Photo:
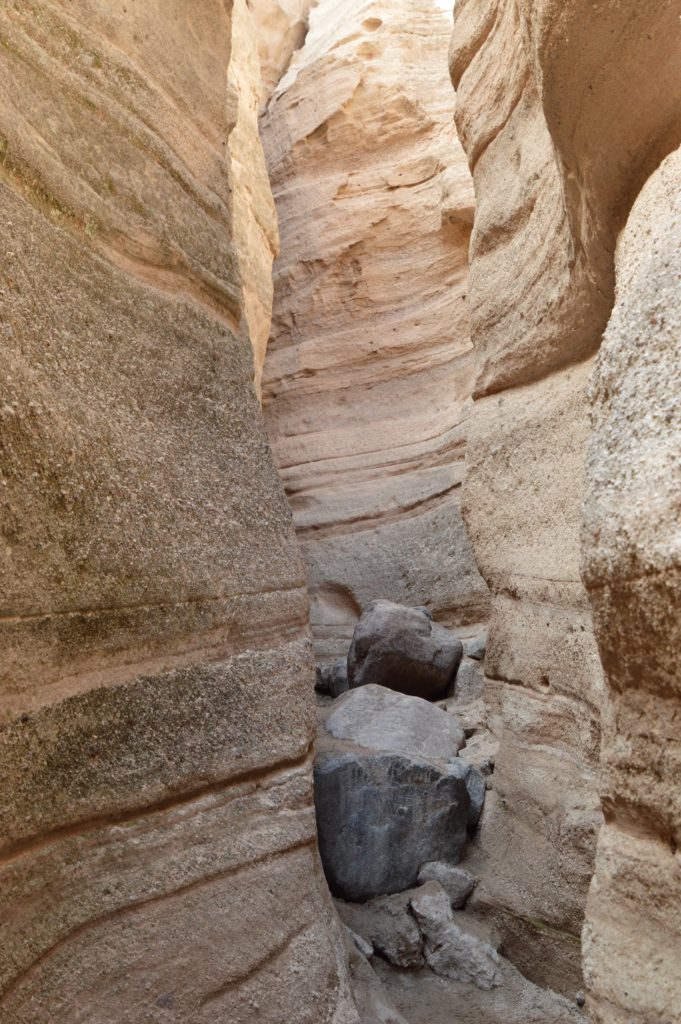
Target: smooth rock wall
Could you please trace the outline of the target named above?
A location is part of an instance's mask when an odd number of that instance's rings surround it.
[[[453,123],[454,100],[447,74],[447,50],[452,18],[437,1],[323,0],[310,13],[310,32],[270,100],[261,126],[279,218],[282,252],[275,265],[274,319],[263,379],[263,399],[268,429],[304,552],[312,600],[312,623],[317,657],[327,661],[346,653],[360,610],[375,597],[429,607],[438,621],[473,632],[488,617],[488,592],[476,568],[459,508],[473,376],[467,307],[468,247],[474,206],[470,177]]]
[[[584,574],[594,608],[597,633],[611,694],[604,725],[602,793],[607,823],[600,835],[595,875],[587,909],[585,961],[594,1021],[610,1024],[632,1017],[643,1024],[675,1020],[681,1004],[681,854],[681,799],[678,786],[681,761],[679,646],[681,642],[681,467],[681,150],[675,151],[650,178],[638,198],[617,247],[617,289],[615,306],[600,351],[592,385],[593,431],[588,450],[584,539]]]
[[[285,503],[269,453],[253,383],[253,357],[246,328],[247,284],[236,249],[239,178],[228,143],[241,109],[234,88],[246,73],[246,38],[233,33],[227,5],[220,3],[10,0],[0,8],[0,204],[2,211],[0,433],[0,631],[3,653],[0,676],[0,1018],[4,1024],[147,1021],[251,1021],[355,1022],[316,858],[310,767],[312,667],[303,572]],[[250,145],[256,153],[254,109],[251,103]],[[272,221],[263,188],[263,221]]]
[[[580,1],[458,0],[450,67],[457,94],[457,125],[473,171],[476,193],[476,215],[471,248],[471,326],[477,367],[463,507],[478,562],[494,597],[486,666],[488,700],[500,747],[480,843],[484,877],[475,894],[481,909],[506,921],[508,954],[532,978],[572,994],[579,983],[579,937],[600,816],[596,807],[601,721],[606,695],[596,640],[604,653],[603,612],[598,599],[596,632],[580,571],[580,529],[586,449],[591,429],[589,377],[613,301],[615,241],[634,198],[649,173],[674,145],[680,130],[678,0],[612,2],[603,9]],[[601,846],[610,848],[611,825],[602,832]],[[626,986],[624,975],[608,984]],[[611,814],[606,782],[605,812]]]

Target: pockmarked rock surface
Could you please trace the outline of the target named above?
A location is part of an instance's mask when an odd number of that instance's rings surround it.
[[[365,608],[354,631],[348,655],[348,680],[350,689],[374,684],[427,700],[434,700],[446,696],[453,685],[464,647],[453,633],[434,621],[426,611],[420,608],[407,607],[384,600],[375,600]]]
[[[239,178],[228,141],[250,108],[237,102],[234,84],[247,74],[244,5],[217,2],[55,3],[11,0],[0,7],[0,208],[2,212],[0,430],[0,637],[0,760],[4,798],[0,810],[0,1017],[4,1024],[143,1021],[252,1023],[255,1004],[262,1022],[358,1022],[316,854],[309,751],[314,725],[309,699],[313,676],[303,569],[267,443],[253,386],[254,363],[247,326],[247,277],[236,245]],[[256,153],[256,123],[243,127]]]
[[[438,0],[323,0],[309,12],[310,31],[272,96],[261,124],[279,220],[282,252],[275,266],[274,322],[263,377],[263,402],[273,451],[285,485],[307,566],[317,660],[329,663],[346,652],[361,609],[386,594],[404,604],[427,604],[438,620],[472,635],[488,617],[488,594],[478,572],[459,509],[473,373],[467,309],[467,257],[474,202],[470,176],[453,124],[454,97],[445,67],[452,16]]]
[[[644,1022],[676,1019],[681,1003],[681,879],[677,846],[681,840],[681,800],[678,783],[681,766],[681,735],[677,726],[681,701],[678,663],[681,597],[681,313],[681,150],[676,151],[654,172],[637,199],[616,249],[617,288],[615,305],[600,350],[592,384],[593,434],[589,444],[585,493],[584,576],[594,609],[595,625],[610,691],[604,726],[602,795],[608,821],[599,838],[596,870],[588,901],[584,945],[586,975],[591,996],[589,1003],[594,1020],[609,1024],[628,1017]]]

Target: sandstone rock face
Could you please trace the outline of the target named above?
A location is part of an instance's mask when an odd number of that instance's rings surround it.
[[[263,382],[263,400],[273,449],[291,503],[308,570],[316,653],[325,662],[346,653],[359,612],[373,599],[388,596],[401,604],[426,604],[445,625],[467,626],[487,620],[488,595],[475,564],[459,508],[473,370],[466,302],[468,245],[473,212],[471,179],[452,124],[454,99],[445,69],[451,17],[436,0],[323,0],[311,11],[309,34],[270,101],[261,126],[280,223],[281,254],[275,266],[275,311]]]
[[[594,802],[604,688],[590,608],[579,574],[579,539],[586,445],[590,434],[588,380],[613,300],[615,240],[632,201],[648,175],[681,136],[678,72],[679,63],[678,2],[614,2],[599,10],[583,1],[459,0],[450,66],[457,93],[457,125],[474,174],[477,207],[471,250],[471,326],[476,355],[475,405],[470,426],[464,508],[479,566],[494,595],[485,667],[491,720],[500,741],[492,791],[483,820],[480,848],[487,865],[475,898],[506,920],[505,949],[530,976],[573,994],[577,984],[578,940],[599,815]],[[607,651],[603,611],[600,594],[595,603],[600,650]],[[602,834],[605,849],[613,838],[610,824]],[[508,847],[516,850],[512,863],[501,854]],[[624,721],[615,731],[630,734]],[[535,927],[543,939],[532,942]]]
[[[265,103],[286,72],[294,52],[303,45],[308,29],[309,13],[312,7],[316,6],[317,0],[249,0],[249,5],[252,9],[256,23],[262,82],[262,98]]]
[[[608,823],[601,832],[585,932],[585,961],[595,1021],[610,1023],[631,1017],[645,1023],[677,1018],[681,1001],[681,880],[677,847],[681,839],[681,800],[678,782],[681,769],[681,735],[678,728],[681,689],[677,659],[681,640],[681,531],[679,523],[681,495],[681,150],[674,152],[651,177],[638,198],[617,247],[617,298],[598,358],[592,391],[594,430],[589,446],[585,498],[584,573],[594,609],[597,632],[612,699],[605,716],[603,752],[603,799]]]
[[[313,729],[308,696],[313,680],[303,575],[252,386],[253,358],[246,329],[248,277],[235,250],[241,179],[226,141],[250,108],[249,152],[257,150],[252,104],[237,105],[234,89],[246,74],[245,11],[235,4],[235,31],[223,2],[8,2],[0,9],[0,202],[3,224],[0,485],[0,630],[2,641],[0,748],[4,797],[0,811],[0,1016],[4,1024],[72,1024],[76,1018],[102,1024],[136,1020],[252,1022],[256,1004],[262,1021],[355,1021],[317,866],[308,753]]]

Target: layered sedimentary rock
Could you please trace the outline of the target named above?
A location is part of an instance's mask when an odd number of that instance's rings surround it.
[[[238,203],[232,192],[244,185],[234,168],[229,133],[243,131],[256,151],[253,104],[237,104],[246,38],[232,33],[228,4],[9,1],[1,6],[0,203],[4,238],[0,279],[3,347],[0,400],[0,1016],[4,1024],[146,1021],[353,1021],[319,893],[308,753],[312,732],[308,694],[313,683],[303,576],[289,515],[269,454],[252,382],[253,358],[246,328],[248,276],[236,251]],[[251,124],[234,128],[250,106]]]
[[[445,65],[451,18],[435,0],[386,4],[372,0],[324,0],[310,12],[310,32],[270,101],[263,122],[263,136],[280,223],[281,254],[275,266],[275,303],[273,328],[264,374],[263,397],[268,429],[293,512],[308,569],[316,653],[322,661],[345,653],[360,610],[372,599],[384,597],[407,604],[426,604],[445,625],[470,626],[487,618],[488,594],[478,573],[460,513],[460,493],[473,374],[466,303],[468,246],[473,209],[471,181],[452,121],[454,100]]]
[[[681,840],[681,802],[678,783],[681,767],[679,646],[681,642],[681,466],[681,150],[674,152],[651,177],[636,202],[617,249],[617,297],[599,356],[593,383],[594,430],[589,446],[585,507],[585,579],[591,595],[602,657],[613,697],[604,721],[603,798],[607,822],[601,833],[585,933],[585,961],[595,1021],[612,1023],[631,1017],[645,1024],[676,1019],[681,1003],[681,871],[677,849]]]
[[[678,73],[679,61],[678,2],[608,4],[605,11],[580,1],[531,3],[527,0],[462,1],[457,4],[451,71],[458,92],[457,125],[474,174],[477,201],[469,296],[477,369],[464,506],[478,563],[494,595],[486,666],[487,692],[500,749],[481,840],[484,874],[475,896],[482,908],[506,920],[508,952],[529,975],[567,990],[578,982],[579,935],[599,816],[595,804],[601,711],[605,694],[590,609],[579,573],[579,534],[586,445],[590,433],[588,379],[613,300],[613,245],[633,199],[648,174],[673,143],[679,128]],[[599,640],[603,649],[601,614],[597,601]],[[608,826],[601,842],[607,847],[613,834]],[[608,982],[624,991],[626,978]]]

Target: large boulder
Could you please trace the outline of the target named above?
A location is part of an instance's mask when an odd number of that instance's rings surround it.
[[[389,601],[379,600],[370,603],[365,609],[355,629],[348,657],[348,681],[351,689],[370,684],[378,684],[402,693],[430,700],[436,700],[446,695],[452,686],[463,651],[463,645],[451,632],[434,622],[423,608],[405,607]]]
[[[325,723],[326,730],[336,739],[350,741],[363,747],[429,758],[451,758],[456,756],[465,744],[465,733],[456,718],[424,700],[404,695],[377,685],[369,685],[357,690],[351,690],[336,701]]]
[[[414,885],[421,865],[433,861],[458,862],[467,837],[467,830],[477,822],[486,785],[480,772],[457,755],[464,743],[463,729],[451,715],[426,701],[372,685],[345,693],[335,702],[318,737],[315,771],[315,796],[320,853],[332,893],[344,899],[359,903],[380,895],[404,891]]]
[[[330,888],[334,895],[353,902],[362,902],[381,894],[398,892],[414,886],[421,864],[432,860],[458,861],[466,839],[470,801],[465,781],[447,773],[446,767],[401,754],[363,752],[330,747],[319,752],[315,766],[315,798],[320,854]]]

